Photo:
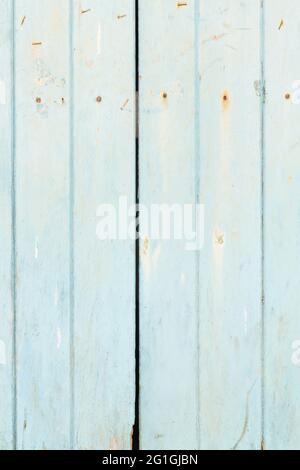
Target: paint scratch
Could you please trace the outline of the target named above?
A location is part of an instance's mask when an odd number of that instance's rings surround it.
[[[39,255],[39,241],[38,237],[36,237],[35,242],[35,259],[38,259]]]

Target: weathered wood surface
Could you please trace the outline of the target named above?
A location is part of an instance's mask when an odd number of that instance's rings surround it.
[[[127,195],[129,204],[134,202],[135,186],[135,78],[134,55],[134,5],[132,1],[75,2],[66,0],[18,0],[1,2],[1,97],[1,199],[1,316],[0,347],[1,401],[0,448],[37,449],[59,449],[80,448],[103,449],[130,449],[135,397],[134,290],[135,264],[134,243],[100,242],[96,235],[98,205],[102,203],[117,203],[119,195]],[[16,336],[16,353],[14,357],[14,329]],[[14,293],[17,313],[14,319]],[[126,109],[121,108],[128,98]]]
[[[300,325],[298,311],[298,169],[300,94],[299,0],[139,0],[137,13],[135,0],[0,0],[0,445],[0,449],[131,449],[135,412],[135,314],[139,300],[140,332],[139,408],[140,446],[144,449],[300,449],[299,406]],[[128,206],[135,202],[136,183],[135,146],[137,120],[139,139],[139,199],[142,204],[204,204],[204,243],[200,251],[187,250],[186,240],[153,240],[141,222],[138,287],[136,283],[135,240],[100,240],[96,237],[100,203],[118,206],[120,196],[127,196]],[[139,70],[135,63],[136,12],[139,20]],[[135,88],[136,73],[139,79],[139,113],[136,105]]]

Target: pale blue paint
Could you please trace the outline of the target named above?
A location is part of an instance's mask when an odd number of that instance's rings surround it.
[[[292,83],[299,79],[299,2],[295,0],[185,0],[139,0],[140,69],[139,130],[140,203],[201,203],[205,205],[205,244],[200,253],[186,252],[185,242],[151,241],[145,232],[140,244],[140,440],[142,449],[299,449],[299,367],[292,361],[293,343],[300,339],[298,307],[298,146],[299,107],[292,103]],[[98,204],[118,204],[119,196],[127,195],[129,205],[135,201],[135,42],[134,0],[0,0],[0,242],[0,449],[130,449],[134,418],[135,390],[135,241],[99,241],[96,236]]]
[[[299,58],[300,54],[300,2],[290,0],[284,1],[265,1],[265,66],[266,88],[265,125],[265,348],[265,448],[270,449],[300,449],[300,433],[299,424],[300,416],[299,399],[300,383],[299,352],[292,363],[292,355],[298,351],[292,349],[293,342],[300,340],[299,291],[300,261],[299,240],[299,138],[300,108],[299,104],[293,104],[293,83],[300,78]],[[286,93],[290,93],[290,99],[285,98]],[[282,19],[284,24],[279,29]]]
[[[0,173],[1,177],[0,192],[0,297],[0,418],[0,449],[11,449],[14,445],[14,356],[14,310],[13,287],[14,267],[13,212],[13,139],[13,85],[12,74],[13,66],[12,55],[13,51],[12,34],[12,19],[13,15],[12,4],[10,0],[1,0],[0,5],[0,119]]]

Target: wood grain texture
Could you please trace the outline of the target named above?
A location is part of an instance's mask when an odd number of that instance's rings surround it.
[[[14,444],[14,431],[13,427],[14,417],[13,411],[14,407],[14,331],[13,272],[13,180],[13,134],[12,75],[13,71],[12,50],[13,46],[12,37],[12,3],[8,0],[1,0],[0,5],[0,125],[1,130],[0,137],[0,173],[1,177],[0,192],[0,282],[0,397],[0,450],[12,449]]]
[[[22,449],[66,449],[70,447],[70,399],[71,395],[70,370],[70,336],[69,245],[70,241],[69,224],[70,149],[69,138],[69,116],[70,112],[69,87],[69,2],[58,0],[17,0],[15,18],[16,40],[16,230],[17,270],[17,448]]]
[[[226,0],[221,2],[200,1],[200,69],[201,79],[200,102],[200,201],[205,205],[205,243],[200,255],[199,295],[200,303],[200,402],[201,448],[206,449],[261,449],[261,290],[262,286],[261,269],[261,113],[260,24],[261,13],[260,1],[237,2],[233,0]]]
[[[96,217],[99,204],[113,204],[117,210],[120,196],[126,197],[129,206],[135,203],[135,73],[134,2],[130,0],[115,0],[89,1],[74,2],[74,174],[74,348],[74,394],[75,416],[74,421],[75,449],[108,449],[119,450],[131,448],[131,435],[134,421],[135,385],[135,241],[110,240],[102,241],[96,238],[97,223],[102,219]]]
[[[265,66],[266,88],[265,127],[265,325],[265,448],[270,449],[300,449],[300,432],[298,424],[300,419],[299,400],[300,375],[299,370],[300,321],[299,312],[299,292],[298,281],[300,273],[299,240],[298,234],[299,224],[299,121],[300,117],[299,92],[299,85],[294,89],[293,84],[300,79],[300,67],[299,63],[300,45],[299,33],[300,23],[300,4],[295,0],[279,1],[265,1]]]

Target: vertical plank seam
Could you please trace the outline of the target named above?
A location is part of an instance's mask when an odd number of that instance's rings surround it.
[[[132,446],[132,450],[140,450],[140,247],[139,224],[139,200],[140,202],[139,191],[140,178],[139,171],[139,0],[135,0],[135,90],[136,96],[135,119],[135,133],[136,131],[135,140],[135,192],[136,214],[136,228],[135,265],[135,418],[133,431]]]
[[[261,450],[264,450],[265,446],[265,307],[264,309],[265,301],[265,228],[264,224],[265,220],[265,183],[265,108],[266,88],[265,81],[265,4],[264,0],[261,0],[260,9],[260,53],[261,75],[260,79],[261,83],[261,91],[260,95],[261,99],[261,119],[261,143],[260,141],[261,148],[261,290],[261,368],[261,446]]]
[[[12,301],[13,321],[12,344],[12,431],[13,433],[12,440],[14,450],[17,450],[17,336],[17,313],[16,309],[17,301],[16,276],[16,259],[17,255],[16,248],[16,95],[15,76],[16,64],[15,41],[15,0],[13,0],[11,6],[11,101],[12,105],[11,118],[11,193],[11,225],[12,223],[11,232],[12,241],[11,254],[11,289]]]
[[[197,209],[200,202],[200,133],[200,58],[200,6],[199,1],[195,0],[194,9],[194,13],[195,29],[194,33],[195,37],[195,43],[194,47],[195,51],[195,68],[194,72],[195,76],[195,132],[194,130],[195,138],[195,193],[196,213],[197,215]],[[200,395],[201,391],[200,382],[200,296],[199,286],[200,274],[200,254],[196,249],[195,253],[196,259],[196,264],[195,268],[196,272],[195,295],[196,325],[196,344],[197,348],[196,357],[196,411],[197,414],[196,421],[196,432],[198,447],[199,451],[201,447],[201,436],[200,417],[201,399]]]
[[[69,218],[69,292],[69,318],[70,356],[70,448],[73,449],[75,445],[74,428],[75,398],[74,393],[74,369],[75,365],[74,334],[74,74],[74,31],[73,27],[74,19],[74,13],[73,0],[69,0],[69,65],[70,95],[69,132]]]

